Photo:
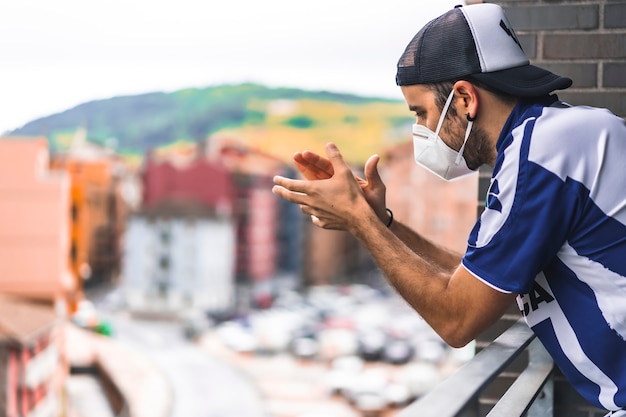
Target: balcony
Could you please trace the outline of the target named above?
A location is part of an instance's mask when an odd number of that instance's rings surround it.
[[[493,407],[486,415],[490,417],[553,416],[553,361],[522,318],[520,319],[463,367],[423,397],[410,405],[400,413],[400,417],[479,417],[479,399],[481,392],[517,358],[527,350],[528,356],[528,365]]]
[[[521,317],[492,342],[478,353],[473,359],[427,394],[411,404],[399,413],[398,417],[575,417],[600,417],[605,415],[606,411],[595,408],[586,402],[563,377],[540,342]],[[499,379],[511,378],[512,382],[508,384],[501,382],[499,389],[505,388],[502,394],[493,389]],[[495,391],[498,398],[494,401],[488,400],[495,394],[485,395],[485,391]],[[515,367],[522,363],[522,369],[511,376],[511,369]]]

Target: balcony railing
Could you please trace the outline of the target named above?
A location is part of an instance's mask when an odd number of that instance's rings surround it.
[[[518,417],[522,416],[535,417],[553,417],[553,386],[552,375],[553,363],[551,358],[522,319],[520,319],[488,346],[477,354],[473,359],[423,397],[411,404],[400,413],[398,417],[479,417],[478,398],[483,390],[513,361],[528,348],[528,365],[500,399],[486,415],[490,417]]]

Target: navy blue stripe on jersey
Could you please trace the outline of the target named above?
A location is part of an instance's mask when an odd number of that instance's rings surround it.
[[[574,367],[565,354],[559,347],[559,343],[554,331],[553,325],[549,319],[540,323],[533,327],[533,331],[535,332],[542,342],[555,362],[558,363],[559,368],[570,382],[576,386],[585,386],[586,390],[578,392],[589,402],[600,408],[604,408],[602,404],[598,401],[600,390],[598,386],[592,383]]]
[[[525,163],[520,166],[515,187],[514,205],[504,223],[490,242],[479,248],[473,247],[470,243],[463,261],[464,265],[470,270],[493,285],[505,291],[517,293],[526,293],[530,291],[536,275],[550,262],[564,242],[578,210],[571,209],[581,205],[580,196],[585,190],[577,182],[568,181],[564,184],[559,178],[552,173],[533,163]],[[485,270],[474,262],[476,256],[483,256],[489,253],[489,270]],[[526,162],[530,138],[528,134],[520,148],[520,159]],[[471,235],[476,235],[482,225],[477,222]],[[526,130],[532,129],[532,121],[526,126]],[[496,214],[486,213],[481,217],[490,217]]]
[[[626,341],[617,332],[606,325],[606,320],[598,307],[593,290],[581,280],[564,264],[559,259],[555,259],[543,272],[550,283],[550,287],[569,323],[577,334],[585,333],[587,337],[578,339],[582,349],[591,360],[595,364],[618,386],[626,387],[626,375],[623,371],[626,367]],[[584,391],[586,391],[585,397],[591,401],[597,401],[597,386],[585,378]],[[626,392],[618,392],[616,403],[621,404],[626,403]],[[583,389],[579,385],[579,391]]]

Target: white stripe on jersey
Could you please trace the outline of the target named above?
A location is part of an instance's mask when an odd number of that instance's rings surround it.
[[[531,327],[547,319],[551,320],[553,330],[561,348],[572,364],[581,374],[599,386],[600,392],[598,398],[603,407],[608,410],[620,408],[614,403],[614,397],[618,389],[614,382],[591,361],[584,352],[573,329],[555,298],[554,300],[548,303],[542,303],[540,308],[529,313],[526,317],[527,324]],[[554,294],[547,281],[542,271],[536,278],[536,283],[551,294],[554,298]],[[523,311],[522,301],[522,297],[518,297],[518,304]]]
[[[609,270],[602,265],[591,260],[586,257],[579,256],[573,248],[566,242],[559,251],[557,256],[569,269],[573,271],[580,280],[584,282],[593,290],[599,307],[604,318],[612,329],[616,331],[625,341],[626,339],[626,279],[620,275]]]
[[[500,192],[497,199],[501,202],[502,208],[502,213],[487,209],[481,216],[481,226],[477,236],[475,245],[479,248],[483,247],[489,244],[494,235],[500,230],[509,217],[512,208],[516,193],[520,161],[520,150],[523,140],[524,130],[528,121],[535,120],[534,118],[530,118],[512,132],[514,139],[511,144],[504,151],[504,162],[506,169],[501,170],[496,176]],[[494,177],[490,180],[493,184]]]
[[[536,163],[564,180],[568,177],[583,184],[590,192],[590,197],[603,212],[626,225],[626,189],[621,192],[608,184],[620,184],[623,180],[624,170],[604,168],[623,166],[626,159],[626,146],[618,146],[618,141],[624,141],[626,138],[621,136],[624,120],[618,118],[605,109],[594,109],[583,105],[566,109],[546,107],[533,130],[533,138],[558,138],[563,140],[535,140],[531,142],[528,160]],[[578,121],[594,117],[594,123],[583,124]],[[563,146],[576,150],[576,152],[563,152]],[[604,126],[604,130],[598,131],[597,126]],[[568,118],[573,122],[568,124]]]

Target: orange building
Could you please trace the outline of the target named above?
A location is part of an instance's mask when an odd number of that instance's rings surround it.
[[[46,138],[0,138],[0,293],[14,294],[42,300],[55,304],[59,311],[64,311],[65,302],[75,296],[76,287],[74,278],[67,264],[70,248],[69,231],[70,219],[70,177],[62,173],[51,173],[48,168],[48,147]]]
[[[69,212],[72,220],[69,225],[70,239],[69,266],[76,280],[76,286],[81,289],[87,279],[94,283],[111,280],[119,270],[119,239],[125,214],[125,206],[120,196],[116,169],[122,164],[110,151],[86,142],[84,138],[84,132],[79,131],[71,148],[65,153],[54,156],[50,165],[52,170],[68,172],[70,179]]]

